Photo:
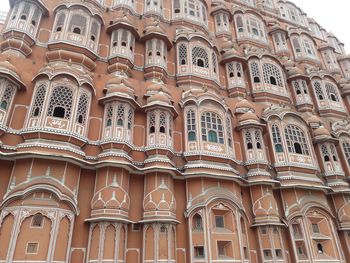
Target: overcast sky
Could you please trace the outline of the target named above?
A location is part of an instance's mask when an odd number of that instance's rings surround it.
[[[328,31],[332,32],[341,41],[345,44],[346,53],[350,53],[350,34],[347,32],[350,25],[350,16],[349,12],[350,8],[350,0],[290,0],[297,5],[307,13],[309,17],[313,18],[323,27]],[[0,10],[5,10],[5,11],[9,9],[8,0],[0,0]]]

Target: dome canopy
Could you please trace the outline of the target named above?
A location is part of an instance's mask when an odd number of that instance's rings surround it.
[[[239,117],[239,121],[240,123],[249,122],[259,122],[259,119],[256,114],[251,111],[249,111],[243,114],[243,115]]]
[[[245,99],[242,99],[242,100],[238,102],[235,106],[235,110],[237,113],[241,113],[246,112],[253,109],[254,108],[252,104],[252,103]]]
[[[169,95],[161,91],[160,92],[152,95],[147,99],[147,104],[163,104],[171,106],[171,100]]]
[[[106,84],[106,95],[109,95],[113,93],[122,93],[132,97],[133,95],[134,97],[134,90],[129,81],[125,78],[121,76],[114,76],[116,77],[112,77]]]

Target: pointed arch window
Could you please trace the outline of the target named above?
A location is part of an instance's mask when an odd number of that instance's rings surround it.
[[[259,83],[261,82],[260,77],[260,71],[259,66],[257,62],[252,62],[250,65],[251,74],[253,79],[254,84],[255,83]]]
[[[44,83],[37,88],[32,108],[31,115],[33,117],[37,117],[41,115],[42,110],[44,102],[46,95],[46,91],[47,87]]]
[[[216,143],[224,144],[224,137],[222,121],[219,116],[215,113],[211,112],[206,112],[201,115],[201,124],[202,136],[202,140],[205,141]]]
[[[150,134],[155,133],[155,115],[152,111],[152,113],[150,113],[149,118],[149,132],[152,133]]]
[[[315,81],[314,84],[315,93],[316,93],[318,100],[322,101],[322,100],[326,99],[325,98],[322,87],[321,83],[319,81]]]
[[[82,93],[79,98],[78,107],[77,109],[76,122],[82,125],[85,125],[86,122],[88,109],[89,99],[88,95],[86,93]]]
[[[108,104],[106,108],[106,127],[111,127],[113,122],[113,106],[110,104]]]
[[[293,125],[290,124],[285,127],[285,136],[289,152],[292,153],[304,155],[309,155],[309,151],[307,141],[305,134],[303,130],[297,126]]]
[[[195,214],[193,217],[193,230],[196,231],[202,231],[203,229],[203,225],[202,218],[199,214]]]
[[[5,111],[7,111],[9,107],[15,92],[15,86],[9,83],[7,83],[6,87],[5,85],[5,90],[3,92],[0,103],[0,108]]]

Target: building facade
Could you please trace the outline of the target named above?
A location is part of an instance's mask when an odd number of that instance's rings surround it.
[[[342,43],[291,2],[279,0],[10,0],[11,9],[1,27],[0,48],[0,263],[142,263],[295,263],[350,263],[350,56],[346,55]]]

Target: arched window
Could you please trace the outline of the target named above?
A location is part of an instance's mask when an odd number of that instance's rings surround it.
[[[55,28],[56,33],[57,32],[61,32],[63,29],[64,24],[66,19],[66,15],[63,13],[61,14],[59,14],[57,20]]]
[[[31,6],[28,2],[25,2],[25,3],[21,11],[20,15],[20,19],[23,20],[27,20],[28,17],[30,12]]]
[[[106,127],[110,127],[112,126],[113,112],[113,106],[110,104],[108,104],[106,108]]]
[[[267,83],[274,85],[281,86],[279,87],[284,87],[282,75],[280,69],[276,66],[272,64],[268,63],[264,63],[263,66],[263,72],[264,82]]]
[[[166,62],[167,48],[163,40],[157,39],[151,39],[146,42],[146,64],[151,65],[156,65],[164,67],[166,66]]]
[[[31,223],[31,227],[41,227],[43,226],[44,218],[41,214],[37,214],[33,216]]]
[[[187,119],[187,127],[188,137],[188,141],[195,141],[196,139],[196,125],[195,112],[193,110],[189,110],[186,117]]]
[[[232,128],[231,121],[229,117],[227,117],[226,120],[226,128],[227,142],[229,147],[232,148]]]
[[[316,97],[317,95],[318,100],[324,100],[325,97],[324,96],[323,90],[320,82],[319,81],[315,81],[313,84],[315,91]]]
[[[326,83],[325,86],[326,92],[329,100],[336,102],[340,102],[340,97],[339,99],[337,88],[333,85],[330,83]]]
[[[244,27],[243,20],[242,16],[237,16],[236,19],[236,25],[239,33],[243,33],[244,31]]]
[[[202,114],[201,119],[202,139],[203,141],[207,141],[217,143],[224,144],[223,131],[223,127],[222,122],[218,115],[215,113],[211,112],[207,112]]]
[[[31,115],[33,117],[37,117],[41,115],[41,113],[44,103],[46,92],[46,85],[42,85],[38,87],[36,91],[33,103]]]
[[[249,38],[253,40],[256,40],[265,42],[267,41],[264,23],[257,17],[251,14],[240,14],[235,17],[237,34],[238,36],[238,41],[242,38]]]
[[[153,112],[150,114],[149,121],[149,132],[151,133],[155,133],[155,115]]]
[[[193,47],[192,50],[192,64],[195,66],[206,68],[209,68],[209,60],[207,51],[204,48],[200,47]]]
[[[167,122],[165,113],[160,113],[159,118],[159,132],[162,133],[166,133]]]
[[[71,89],[67,87],[62,86],[58,86],[53,89],[50,99],[50,101],[48,109],[48,116],[56,117],[59,118],[70,119],[71,112],[72,108],[73,93]]]
[[[322,244],[318,243],[317,246],[318,252],[319,254],[323,254],[324,252],[324,250]]]
[[[85,35],[86,34],[87,18],[79,14],[73,14],[70,21],[69,28],[70,32],[77,34]]]
[[[132,110],[131,107],[128,111],[128,118],[127,129],[130,130],[132,129],[134,114],[133,108]]]
[[[293,125],[287,125],[285,128],[285,136],[289,152],[292,153],[305,155],[309,155],[309,151],[306,137],[302,129],[297,126]]]
[[[276,153],[282,153],[283,151],[283,149],[281,137],[279,127],[275,124],[273,124],[271,128],[272,133],[272,137],[274,146]]]
[[[248,150],[253,149],[253,142],[251,134],[249,130],[248,130],[245,132],[245,136],[246,146]]]
[[[193,217],[193,230],[196,231],[202,231],[203,229],[202,217],[198,214],[195,214]]]
[[[342,146],[343,146],[344,153],[348,164],[350,169],[350,143],[348,142],[343,142]]]
[[[260,83],[260,73],[259,66],[257,62],[252,62],[250,65],[250,69],[254,84],[255,83]]]
[[[124,121],[125,115],[124,117],[125,112],[125,108],[124,104],[119,104],[117,108],[117,126],[122,127],[124,126]]]
[[[76,122],[82,125],[85,125],[86,122],[88,109],[89,99],[88,95],[86,93],[82,93],[80,96],[78,104],[76,119]]]
[[[13,98],[15,91],[15,86],[14,86],[10,83],[9,82],[4,80],[2,83],[2,94],[0,102],[0,108],[5,111],[7,111]]]
[[[262,147],[262,143],[261,132],[260,130],[256,130],[254,136],[255,134],[255,139],[256,147],[257,149],[261,149]]]
[[[337,152],[334,145],[332,144],[330,145],[329,145],[333,161],[335,162],[339,161],[338,160]]]
[[[173,4],[174,16],[176,18],[180,17],[193,21],[201,23],[205,25],[207,25],[207,9],[205,5],[205,3],[200,0],[174,0]]]
[[[187,63],[187,46],[184,44],[180,44],[178,49],[178,53],[179,61],[180,65],[186,65]]]
[[[91,39],[94,43],[96,41],[98,37],[99,25],[97,22],[93,22],[91,26],[90,37],[90,41]]]
[[[162,0],[146,0],[145,10],[146,14],[147,12],[151,12],[162,13],[163,11],[163,9]]]
[[[329,162],[330,161],[329,152],[326,145],[322,145],[321,150],[323,158],[325,162]]]
[[[116,55],[120,56],[125,57],[133,61],[134,57],[134,51],[133,53],[135,42],[135,38],[133,34],[128,30],[124,29],[119,29],[114,31],[113,30],[111,41],[111,48],[112,46],[110,53],[112,55]]]
[[[119,6],[125,6],[129,7],[133,10],[135,5],[135,1],[133,0],[114,0],[113,3],[114,7]]]

